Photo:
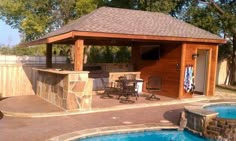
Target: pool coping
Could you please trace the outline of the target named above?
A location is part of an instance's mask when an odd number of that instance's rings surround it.
[[[136,124],[130,125],[112,126],[96,128],[81,130],[69,133],[63,134],[49,139],[46,141],[71,141],[76,139],[80,139],[88,137],[101,136],[103,135],[116,134],[128,133],[133,132],[131,133],[140,132],[160,130],[183,130],[179,128],[179,126],[171,124],[172,123],[150,123],[148,124]]]
[[[227,104],[225,105],[230,104],[235,104],[236,106],[236,102],[214,102],[212,103],[200,103],[199,105],[191,106],[185,106],[184,109],[189,112],[199,115],[204,116],[216,116],[220,113],[212,111],[211,111],[203,108],[205,107],[217,105]]]

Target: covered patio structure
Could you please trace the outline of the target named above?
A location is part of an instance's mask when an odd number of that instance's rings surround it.
[[[132,55],[131,60],[133,72],[140,72],[140,77],[145,83],[150,76],[160,76],[162,81],[162,89],[159,95],[175,98],[187,98],[192,97],[194,93],[209,96],[214,95],[215,87],[216,73],[218,50],[218,45],[226,42],[218,36],[172,17],[161,13],[122,9],[116,8],[102,7],[88,14],[37,40],[27,43],[27,46],[42,44],[47,44],[47,51],[46,68],[52,68],[52,48],[53,44],[67,44],[74,45],[75,49],[75,54],[74,67],[73,71],[58,71],[46,69],[45,70],[39,69],[40,77],[38,80],[37,95],[67,110],[78,109],[87,109],[91,108],[91,93],[83,94],[91,90],[88,85],[94,85],[89,83],[88,72],[83,70],[84,45],[91,45],[127,46],[132,47]],[[186,76],[185,69],[191,65],[195,79],[195,90],[190,92],[185,90],[184,81]],[[146,92],[146,83],[143,86],[143,91]],[[76,97],[81,94],[79,101]],[[51,85],[49,88],[45,85]]]

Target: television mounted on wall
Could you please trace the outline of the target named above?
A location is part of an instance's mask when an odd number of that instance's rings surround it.
[[[160,58],[160,46],[158,45],[153,45],[151,46],[142,46],[141,49],[141,59],[144,60],[159,60]]]

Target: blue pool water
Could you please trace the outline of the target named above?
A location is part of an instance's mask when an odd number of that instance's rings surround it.
[[[100,136],[93,137],[89,138],[81,139],[78,141],[208,141],[207,139],[196,136],[186,131],[147,131],[145,132],[130,133],[124,134],[116,134]]]
[[[236,119],[236,105],[232,105],[226,104],[228,105],[214,105],[206,107],[204,108],[206,109],[217,112],[219,113],[218,117],[223,118],[232,119]]]

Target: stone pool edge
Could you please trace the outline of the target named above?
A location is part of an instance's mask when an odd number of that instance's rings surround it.
[[[200,112],[204,111],[202,112],[207,111],[209,112],[209,110],[203,108],[205,107],[217,105],[227,104],[225,105],[231,104],[235,104],[236,106],[236,102],[213,102],[211,103],[199,103],[199,105],[196,105],[184,106],[184,109],[189,112],[191,112],[195,114],[202,115],[200,116],[205,116],[204,113],[202,113]],[[212,111],[211,115],[215,115],[219,113]]]
[[[49,139],[46,141],[69,141],[77,139],[89,137],[106,135],[115,133],[116,134],[126,133],[135,132],[149,131],[158,130],[182,130],[176,125],[168,125],[161,123],[150,123],[148,124],[144,124],[126,125],[116,126],[104,127],[96,128],[81,130],[65,134],[60,135]]]

